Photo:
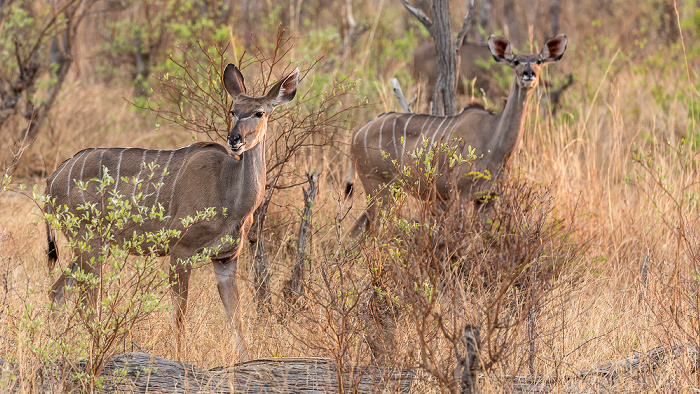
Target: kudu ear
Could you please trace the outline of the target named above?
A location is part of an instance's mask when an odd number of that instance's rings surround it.
[[[296,94],[299,76],[299,69],[295,68],[288,76],[282,79],[275,84],[266,95],[266,99],[270,100],[270,104],[273,108],[280,105],[285,104],[293,100]]]
[[[235,100],[238,95],[246,93],[246,89],[244,83],[244,79],[241,73],[237,67],[232,64],[228,64],[225,69],[223,75],[223,83],[226,90],[231,97]]]
[[[495,60],[500,63],[508,63],[512,60],[513,56],[509,41],[502,37],[494,35],[489,36],[488,44],[489,48],[492,55]]]
[[[540,57],[543,62],[550,62],[557,61],[561,59],[566,49],[567,45],[567,37],[563,34],[561,34],[551,38],[546,42],[544,47],[541,52]]]

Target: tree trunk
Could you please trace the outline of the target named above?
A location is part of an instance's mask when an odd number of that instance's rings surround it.
[[[135,83],[134,88],[134,97],[145,97],[149,96],[147,79],[150,74],[150,51],[145,49],[143,45],[142,33],[140,29],[137,29],[134,34],[134,50],[133,54],[134,58],[134,79]]]
[[[518,22],[523,19],[522,15],[519,15],[516,9],[518,2],[514,0],[509,0],[504,2],[503,6],[504,8],[504,16],[505,22],[503,28],[504,32],[504,36],[509,38],[516,38],[520,39],[522,36],[520,33],[519,24]],[[519,41],[518,45],[522,44]],[[513,42],[512,39],[509,41]]]
[[[477,23],[473,27],[474,34],[473,37],[474,41],[478,43],[486,43],[486,41],[488,34],[491,30],[491,16],[493,7],[492,0],[482,0],[480,3],[477,18]],[[479,30],[480,26],[487,34],[482,34]]]
[[[36,108],[30,100],[28,100],[28,107],[24,115],[29,122],[29,126],[23,134],[22,138],[34,139],[42,128],[67,76],[69,70],[73,62],[72,47],[72,40],[75,35],[76,26],[71,26],[72,18],[75,12],[74,7],[70,13],[67,27],[65,32],[55,37],[50,47],[50,67],[56,82],[49,89],[49,98]]]
[[[455,114],[456,107],[454,98],[456,87],[457,65],[456,53],[452,34],[451,14],[449,0],[434,0],[432,6],[433,33],[436,43],[438,74],[432,97],[433,105],[431,115],[443,115],[450,116]]]
[[[553,36],[559,33],[559,26],[561,10],[561,0],[551,0],[550,9],[550,17],[551,31],[549,36]]]

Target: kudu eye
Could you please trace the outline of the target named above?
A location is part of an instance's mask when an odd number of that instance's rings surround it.
[[[514,66],[518,66],[520,64],[519,60],[515,59],[517,60],[513,60],[513,64]]]
[[[230,113],[234,118],[237,117],[237,116],[234,110],[230,110]]]
[[[258,118],[262,118],[264,114],[264,111],[260,110],[256,112],[255,115]]]

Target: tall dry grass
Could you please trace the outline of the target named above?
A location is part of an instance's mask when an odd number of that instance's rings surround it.
[[[697,148],[692,144],[687,158],[691,163],[685,171],[671,149],[685,139],[697,144],[697,124],[688,103],[698,101],[697,58],[693,26],[682,38],[691,49],[685,53],[679,43],[667,43],[662,32],[639,26],[655,15],[651,0],[638,7],[622,2],[599,5],[565,3],[562,17],[570,45],[562,61],[547,71],[554,76],[572,72],[577,82],[566,92],[558,115],[551,117],[532,99],[524,139],[512,162],[512,171],[531,183],[546,185],[553,200],[551,217],[576,224],[575,242],[585,246],[561,276],[552,279],[548,304],[538,306],[535,334],[535,372],[542,376],[568,375],[659,346],[699,344],[697,297],[698,246]],[[316,168],[321,170],[320,192],[314,206],[313,230],[307,247],[315,283],[309,305],[299,313],[290,313],[279,291],[294,263],[298,215],[304,204],[298,188],[281,192],[270,208],[268,254],[273,266],[271,314],[258,313],[253,298],[250,250],[241,255],[243,326],[252,357],[317,356],[340,358],[348,363],[372,363],[371,352],[363,341],[372,326],[361,307],[372,299],[371,254],[362,254],[363,241],[348,239],[346,233],[365,205],[363,195],[347,203],[342,199],[346,142],[341,139],[328,149],[317,149],[295,159],[294,168],[301,172]],[[132,91],[118,82],[108,86],[74,74],[38,140],[32,142],[14,173],[14,181],[43,188],[43,180],[63,160],[84,147],[137,146],[167,149],[182,146],[199,137],[170,125],[156,126],[152,117],[134,110],[127,101]],[[44,228],[37,205],[28,197],[11,191],[0,193],[0,354],[23,370],[17,387],[19,391],[37,390],[31,383],[41,369],[37,351],[50,345],[47,291],[55,279],[46,269]],[[233,364],[238,357],[217,293],[212,269],[206,266],[192,275],[184,359],[205,367]],[[375,106],[359,109],[352,122],[357,125],[385,110],[399,110],[387,81],[409,65],[395,59],[371,76],[360,73],[362,91]],[[161,311],[136,329],[117,351],[142,351],[174,358],[169,313]],[[406,20],[388,21],[389,16],[403,15],[400,5],[384,4],[371,37],[355,57],[371,65],[378,61],[370,55],[388,48],[386,43],[405,30]],[[700,386],[687,365],[671,365],[644,381],[643,390],[692,391]],[[396,363],[414,366],[417,343],[415,325],[406,312],[396,312]],[[647,171],[632,159],[635,148],[649,154],[653,168],[664,171],[663,185],[687,185],[687,200],[671,199],[660,184],[637,177]],[[499,374],[528,374],[525,364],[514,362],[528,354],[521,336],[511,356],[495,363],[490,369]],[[327,307],[332,290],[342,289],[357,296],[357,308],[345,312]],[[323,274],[337,279],[338,267],[345,267],[358,283],[322,283]],[[678,3],[680,19],[692,18],[698,11],[696,3]],[[372,1],[356,7],[356,14],[375,22]],[[3,150],[13,145],[21,123],[1,136]],[[632,380],[619,382],[612,390],[639,389]],[[483,388],[499,392],[500,381],[487,379]],[[443,341],[435,345],[446,357],[451,354],[451,345]],[[584,382],[579,389],[596,391],[596,383]],[[69,251],[62,248],[61,264],[66,264]],[[345,341],[345,354],[339,354],[339,341]],[[38,328],[27,326],[31,321],[43,321]],[[522,48],[527,40],[510,39]],[[299,31],[301,45],[309,32]],[[433,381],[420,383],[437,391]],[[408,97],[417,90],[404,86]],[[333,335],[333,326],[346,337]],[[677,231],[684,219],[686,232]]]

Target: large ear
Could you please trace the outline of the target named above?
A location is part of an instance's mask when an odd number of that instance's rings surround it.
[[[488,42],[488,46],[493,57],[497,62],[504,63],[508,63],[512,59],[513,55],[510,45],[509,41],[502,37],[494,35],[490,35]]]
[[[288,76],[282,79],[275,84],[266,95],[266,98],[270,100],[270,106],[275,107],[289,102],[295,98],[299,76],[299,69],[295,68]]]
[[[246,89],[244,83],[244,79],[241,73],[237,67],[232,64],[228,64],[225,69],[223,75],[223,83],[226,90],[231,97],[235,100],[238,95],[246,93]]]
[[[546,42],[544,47],[541,52],[540,57],[543,62],[550,62],[557,61],[561,59],[566,49],[567,45],[567,37],[563,34],[561,34],[551,38]]]

